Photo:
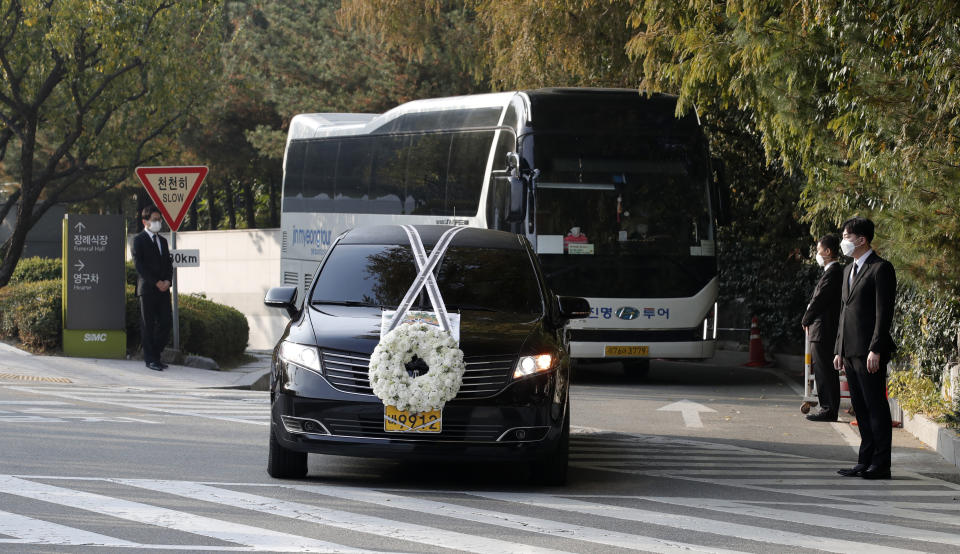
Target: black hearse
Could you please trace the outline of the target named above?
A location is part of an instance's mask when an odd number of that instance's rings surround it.
[[[302,477],[307,471],[307,452],[411,460],[517,461],[530,463],[535,481],[562,484],[566,475],[569,434],[569,361],[562,330],[568,319],[589,316],[589,303],[581,298],[555,296],[546,286],[535,254],[525,237],[507,232],[472,228],[464,229],[454,236],[433,274],[448,312],[460,315],[459,332],[466,370],[457,396],[443,405],[440,432],[386,431],[384,404],[372,391],[368,377],[369,358],[380,340],[382,311],[396,309],[419,273],[407,232],[399,225],[355,228],[338,237],[321,263],[304,301],[298,301],[296,287],[278,287],[268,290],[264,304],[285,309],[292,318],[274,351],[270,389],[272,406],[268,472],[273,477]],[[428,254],[449,226],[414,226]],[[427,311],[432,309],[427,293],[421,293],[414,308]]]

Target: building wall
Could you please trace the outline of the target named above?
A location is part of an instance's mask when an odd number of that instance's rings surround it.
[[[21,258],[35,257],[58,258],[62,256],[62,222],[65,212],[65,206],[57,204],[50,207],[33,227],[28,231]],[[17,219],[17,205],[15,205],[0,225],[0,245],[12,235]]]
[[[178,268],[178,294],[204,293],[208,299],[236,308],[246,316],[250,330],[247,349],[262,350],[273,349],[289,320],[282,310],[268,308],[262,303],[268,288],[280,285],[281,230],[277,229],[254,229],[177,232],[177,249],[199,249],[200,267]],[[170,233],[162,233],[169,241]]]

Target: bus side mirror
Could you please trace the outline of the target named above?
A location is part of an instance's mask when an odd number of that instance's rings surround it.
[[[729,194],[729,186],[726,178],[725,165],[721,159],[713,157],[712,162],[713,178],[710,185],[711,197],[711,202],[714,214],[713,213],[717,226],[724,226],[730,223]]]
[[[280,308],[285,309],[291,319],[295,319],[299,317],[300,313],[296,306],[297,287],[293,286],[282,286],[270,288],[267,292],[264,299],[264,304],[269,307]]]
[[[526,211],[526,195],[525,186],[522,180],[518,177],[514,175],[509,177],[510,197],[510,201],[507,221],[522,221]]]

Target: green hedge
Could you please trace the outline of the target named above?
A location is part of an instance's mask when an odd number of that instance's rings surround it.
[[[51,351],[62,347],[61,295],[62,287],[60,279],[12,284],[0,289],[0,336],[6,339],[21,342],[24,346],[37,351]],[[237,310],[194,295],[182,295],[179,300],[181,349],[186,353],[212,357],[221,364],[242,357],[247,344],[249,331],[245,316]],[[137,352],[140,342],[140,310],[134,287],[127,284],[125,308],[128,352]]]
[[[957,333],[960,327],[960,290],[952,293],[932,287],[922,289],[912,283],[901,280],[898,285],[895,315],[892,333],[899,349],[894,359],[902,366],[907,366],[918,376],[927,377],[940,385],[943,367],[949,362],[956,362],[960,356],[957,350]]]
[[[54,259],[37,257],[31,257],[20,259],[11,277],[10,283],[34,282],[61,278],[62,264],[59,258]]]
[[[38,281],[54,279],[60,279],[62,274],[62,263],[60,258],[51,258],[31,257],[20,259],[11,278],[10,283],[34,282]],[[132,261],[125,262],[125,279],[127,284],[136,286],[137,276],[136,267]]]
[[[821,271],[817,265],[795,254],[788,257],[780,257],[781,252],[773,245],[763,245],[740,240],[727,240],[719,243],[719,254],[718,261],[720,281],[719,299],[721,314],[726,310],[742,312],[738,321],[729,321],[734,327],[749,328],[751,316],[757,316],[762,336],[771,350],[792,353],[803,353],[803,332],[801,328],[801,320]],[[740,333],[739,337],[745,339],[747,335]]]
[[[32,350],[45,351],[53,349],[61,345],[62,339],[61,310],[61,280],[54,279],[8,285],[0,290],[0,334],[5,338],[18,341]]]

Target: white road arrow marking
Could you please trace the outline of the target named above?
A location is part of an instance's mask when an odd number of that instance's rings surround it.
[[[716,412],[716,410],[695,402],[684,399],[680,401],[669,404],[658,409],[657,411],[677,411],[681,413],[686,427],[697,428],[702,428],[703,426],[700,416],[700,412]]]

